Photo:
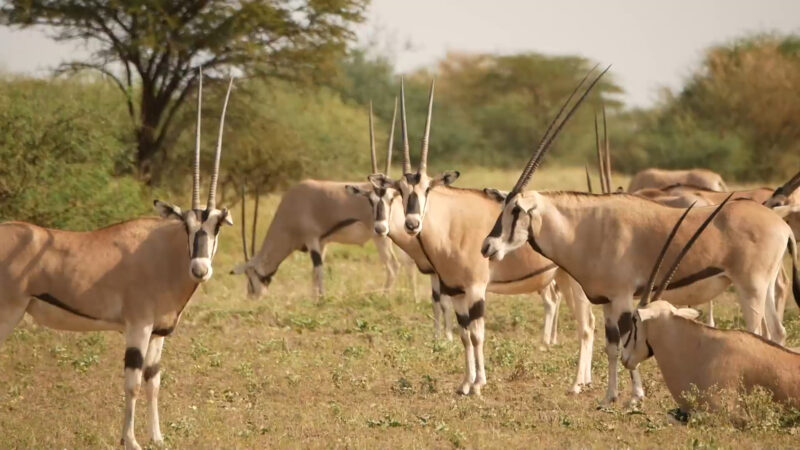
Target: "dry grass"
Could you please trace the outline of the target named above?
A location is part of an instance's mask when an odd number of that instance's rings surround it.
[[[359,447],[719,447],[784,447],[797,445],[794,415],[778,411],[750,419],[766,423],[743,427],[703,416],[687,425],[675,424],[666,413],[675,406],[652,359],[642,365],[647,397],[641,410],[632,411],[623,404],[630,397],[628,376],[621,376],[622,404],[598,410],[607,378],[600,308],[594,310],[598,319],[593,367],[594,387],[577,397],[565,393],[572,380],[577,358],[577,344],[571,312],[564,310],[560,318],[560,344],[546,352],[539,351],[542,309],[538,296],[489,296],[487,308],[487,373],[490,381],[481,398],[455,396],[454,390],[462,375],[463,354],[460,343],[434,343],[429,299],[411,300],[403,278],[395,292],[387,296],[378,293],[383,277],[373,248],[334,246],[327,252],[327,297],[321,300],[310,299],[310,263],[306,254],[295,253],[281,267],[267,298],[255,302],[244,298],[244,280],[226,274],[240,258],[237,230],[225,229],[213,280],[198,290],[175,334],[167,339],[163,362],[164,377],[161,395],[162,428],[170,448]],[[121,424],[123,340],[112,333],[74,334],[47,330],[25,321],[0,348],[0,448],[117,448]],[[544,170],[533,186],[581,189],[585,180],[582,169]],[[508,187],[514,180],[514,173],[467,170],[459,185]],[[741,318],[729,292],[716,308],[720,325],[741,328]],[[792,303],[786,317],[790,346],[800,345],[800,320]],[[137,416],[137,434],[141,443],[147,442],[142,401]],[[278,199],[273,196],[263,203],[264,219],[270,218]],[[427,281],[420,277],[420,292],[427,293]]]

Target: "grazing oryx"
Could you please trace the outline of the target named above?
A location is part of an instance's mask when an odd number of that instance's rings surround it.
[[[218,246],[218,233],[222,225],[232,225],[232,220],[227,209],[216,209],[216,195],[225,113],[232,84],[228,88],[221,116],[218,140],[207,205],[203,208],[200,203],[200,107],[203,77],[199,74],[197,139],[194,157],[192,209],[183,211],[177,206],[159,201],[154,202],[155,209],[165,218],[138,218],[90,232],[75,232],[47,229],[23,222],[7,222],[0,225],[3,264],[0,268],[0,284],[4,299],[0,303],[0,341],[7,337],[26,312],[38,323],[54,329],[78,331],[114,330],[124,333],[126,344],[124,357],[126,398],[122,439],[126,449],[140,449],[134,434],[134,410],[143,380],[148,404],[149,432],[154,443],[164,442],[159,425],[157,401],[160,384],[160,361],[164,338],[174,330],[186,305],[201,282],[208,281],[212,275],[211,263]]]
[[[647,188],[655,188],[659,189],[678,184],[689,185],[715,191],[723,192],[728,190],[726,185],[719,174],[706,169],[674,170],[669,170],[653,168],[649,168],[641,171],[635,174],[630,183],[627,192],[632,193],[639,190]]]
[[[680,211],[648,200],[627,194],[601,195],[567,192],[523,192],[558,131],[571,116],[567,114],[552,134],[546,132],[508,197],[493,229],[485,239],[482,251],[487,258],[502,260],[505,255],[527,244],[571,275],[583,288],[592,304],[603,304],[609,366],[609,383],[606,402],[617,399],[617,362],[620,334],[626,332],[633,296],[640,296],[647,274],[644,270],[656,259],[657,249],[654,243],[661,242]],[[692,304],[704,303],[719,294],[730,284],[736,286],[748,331],[758,331],[766,309],[767,333],[777,342],[783,342],[785,331],[775,312],[773,288],[787,245],[793,256],[796,250],[795,239],[787,224],[769,209],[750,201],[737,201],[730,204],[720,215],[713,228],[698,241],[696,249],[677,273],[679,278],[670,287],[666,300]],[[632,371],[633,402],[643,398],[644,393],[638,371]],[[685,218],[690,223],[700,222],[704,209],[698,209]],[[679,233],[677,242],[685,242],[686,236]],[[799,277],[795,266],[795,281]],[[561,117],[557,114],[553,124]]]
[[[582,385],[591,383],[591,360],[594,320],[590,306],[579,287],[567,274],[557,270],[553,263],[527,248],[514,252],[503,262],[489,262],[480,257],[481,237],[491,229],[495,216],[501,209],[494,192],[448,187],[459,176],[458,172],[446,172],[434,178],[429,177],[426,171],[434,88],[432,82],[419,167],[415,172],[411,170],[403,94],[401,92],[401,113],[403,144],[403,176],[397,182],[380,173],[369,177],[376,190],[392,188],[400,192],[404,214],[403,227],[408,237],[392,237],[404,248],[399,240],[411,238],[420,248],[439,276],[442,297],[447,297],[454,306],[465,352],[465,377],[456,392],[463,394],[479,394],[486,381],[483,350],[485,301],[486,291],[504,294],[515,294],[539,291],[545,299],[555,292],[547,287],[555,280],[576,317],[580,351],[577,374],[572,392],[580,392]]]
[[[353,187],[365,192],[372,187],[368,182],[354,183],[314,180],[304,180],[288,190],[282,198],[259,252],[248,259],[245,245],[245,261],[232,270],[232,274],[246,274],[248,278],[248,294],[252,297],[259,297],[264,294],[280,264],[295,250],[309,251],[313,266],[313,294],[323,295],[323,263],[325,247],[330,242],[361,245],[372,238],[386,272],[385,291],[393,286],[400,264],[393,251],[391,242],[384,234],[372,232],[382,221],[373,223],[373,211],[359,199],[348,194],[344,187]],[[407,255],[401,255],[400,260],[409,274],[413,297],[417,299],[416,273],[412,267],[413,263]],[[377,172],[377,164],[373,154],[372,163],[373,172]],[[391,161],[387,161],[387,172]],[[243,225],[243,243],[245,238]],[[381,206],[373,205],[376,209]]]
[[[748,391],[757,386],[767,389],[777,401],[800,407],[800,354],[774,344],[756,335],[741,331],[713,329],[694,321],[699,312],[689,308],[677,308],[670,303],[657,299],[669,283],[681,259],[688,251],[692,244],[725,205],[726,199],[714,211],[688,241],[664,276],[658,291],[651,297],[656,301],[648,302],[661,263],[688,210],[680,217],[666,241],[654,266],[638,307],[632,316],[627,316],[626,332],[620,336],[623,342],[622,361],[626,368],[635,369],[641,361],[654,356],[670,393],[683,411],[688,412],[692,406],[682,394],[697,389],[712,408],[718,408],[720,399],[714,397],[715,390],[743,388]]]

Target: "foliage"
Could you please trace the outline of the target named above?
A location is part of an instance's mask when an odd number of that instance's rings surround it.
[[[121,107],[111,99],[112,87],[89,80],[51,81],[7,78],[0,83],[0,220],[23,220],[46,226],[83,230],[129,218],[148,211],[150,202],[145,189],[129,175],[118,175],[130,171],[131,166],[127,156],[132,145],[123,129],[116,126],[124,115]]]
[[[196,89],[197,67],[203,67],[210,78],[224,78],[233,68],[246,74],[305,78],[325,73],[334,56],[342,52],[346,42],[352,38],[351,24],[361,21],[366,0],[271,0],[236,2],[221,0],[107,0],[103,1],[73,0],[11,0],[0,9],[0,23],[21,27],[43,25],[51,27],[54,39],[87,41],[96,49],[89,61],[68,62],[60,70],[71,71],[90,69],[99,71],[111,79],[123,93],[130,118],[133,122],[137,141],[136,160],[141,174],[149,176],[155,159],[168,149],[173,120],[184,101]],[[113,68],[115,64],[122,65],[123,73],[119,74]]]

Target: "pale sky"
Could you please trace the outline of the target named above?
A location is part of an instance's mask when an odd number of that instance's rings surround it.
[[[360,41],[376,40],[383,47],[391,51],[398,70],[407,71],[432,64],[449,50],[458,51],[510,53],[532,51],[550,54],[579,54],[605,64],[612,64],[617,80],[628,93],[622,98],[631,105],[648,106],[655,100],[660,87],[679,89],[685,78],[701,59],[704,48],[750,32],[775,31],[800,33],[800,0],[550,0],[373,0],[366,23],[358,29]],[[85,54],[79,48],[50,41],[41,30],[18,32],[0,26],[0,69],[7,71],[42,74],[62,60]]]

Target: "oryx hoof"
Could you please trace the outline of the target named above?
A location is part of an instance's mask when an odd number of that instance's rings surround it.
[[[641,405],[643,401],[644,397],[643,393],[642,395],[633,395],[629,401],[626,406],[630,408],[635,408]]]
[[[581,384],[577,383],[567,390],[567,394],[577,395],[581,393],[582,392],[582,388]]]
[[[616,402],[618,398],[616,394],[607,394],[603,401],[601,403],[601,407],[610,406]]]
[[[457,394],[466,396],[470,394],[472,385],[470,382],[464,381],[459,387],[456,391]]]
[[[448,331],[447,333],[446,331],[446,339],[448,342],[452,342],[453,340],[453,335],[452,331]]]
[[[124,445],[125,450],[142,450],[141,446],[139,445],[135,439],[127,439],[127,441],[125,438],[121,439],[121,444]]]

